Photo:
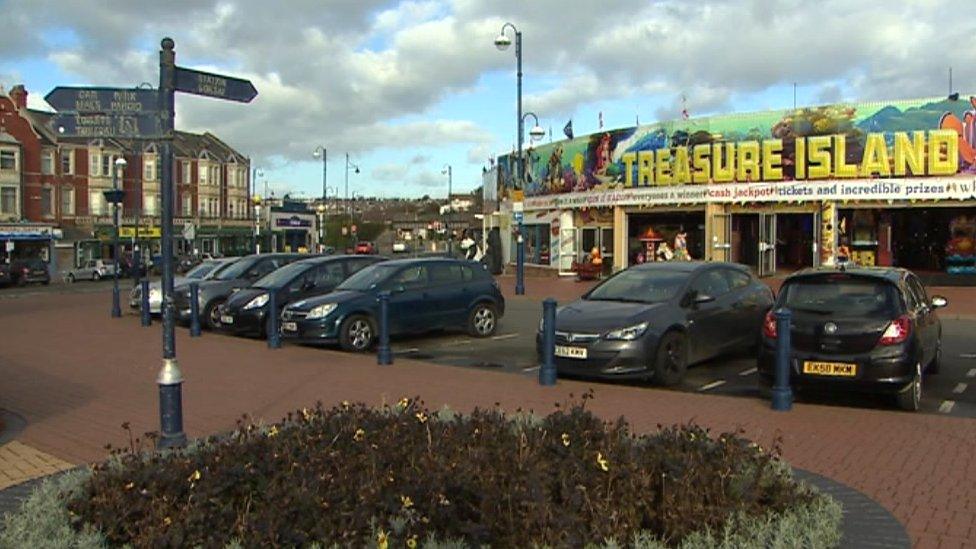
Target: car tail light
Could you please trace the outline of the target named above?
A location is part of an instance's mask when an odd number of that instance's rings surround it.
[[[764,320],[762,329],[764,336],[773,339],[777,339],[777,332],[776,319],[774,314],[772,310],[767,312]]]
[[[904,342],[909,337],[911,330],[911,320],[907,315],[903,315],[890,322],[879,340],[879,345],[892,345]]]

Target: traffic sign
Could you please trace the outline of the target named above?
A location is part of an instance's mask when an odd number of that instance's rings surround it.
[[[250,81],[181,67],[175,67],[175,91],[241,102],[249,102],[257,95],[257,91]]]
[[[522,223],[524,218],[523,216],[524,216],[523,212],[519,211],[514,211],[513,214],[514,221],[517,223]]]
[[[187,223],[183,228],[182,233],[184,240],[194,240],[196,235],[196,229],[194,223]]]
[[[162,133],[160,129],[160,119],[157,112],[146,112],[132,115],[108,114],[62,113],[55,115],[53,122],[54,129],[63,137],[69,137],[104,138],[108,137],[127,138],[139,138],[148,139],[160,137]]]
[[[58,112],[133,114],[154,111],[158,110],[158,96],[156,90],[137,88],[130,89],[122,88],[94,87],[56,87],[45,96],[45,100]]]

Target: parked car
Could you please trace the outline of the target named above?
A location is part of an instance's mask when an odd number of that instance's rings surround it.
[[[340,284],[334,292],[318,297],[300,300],[289,305],[283,310],[281,330],[283,339],[296,342],[322,344],[338,344],[346,351],[363,351],[368,350],[377,338],[378,295],[382,290],[391,292],[389,304],[389,326],[391,335],[422,332],[439,329],[462,329],[476,337],[487,337],[494,333],[505,309],[505,301],[495,280],[480,264],[470,261],[446,259],[403,259],[379,263],[361,270]]]
[[[182,285],[195,281],[208,280],[239,259],[235,256],[230,258],[214,259],[204,261],[188,271],[184,276],[174,276],[174,291]],[[149,283],[149,306],[150,314],[160,314],[162,302],[162,284],[160,279]],[[142,289],[140,285],[135,285],[130,292],[129,301],[130,307],[134,309],[141,308]]]
[[[328,256],[305,259],[291,263],[265,276],[249,287],[235,292],[219,310],[221,329],[239,335],[267,336],[268,314],[270,292],[274,292],[276,300],[276,310],[274,314],[279,315],[288,303],[329,293],[345,279],[364,268],[383,260],[377,256],[368,257],[356,256]]]
[[[354,254],[373,254],[377,253],[374,242],[365,241],[361,241],[356,244]]]
[[[111,260],[97,259],[92,259],[86,261],[82,266],[68,270],[65,275],[65,280],[71,284],[79,280],[88,280],[97,281],[105,277],[109,277],[113,275],[114,264]]]
[[[202,281],[199,285],[198,303],[202,326],[212,330],[220,325],[220,314],[218,309],[233,292],[249,286],[264,276],[289,263],[307,256],[295,253],[272,253],[245,256],[214,276],[213,279]],[[174,290],[174,301],[179,322],[186,323],[190,321],[190,286],[185,284]]]
[[[744,266],[729,263],[676,261],[648,263],[629,268],[608,278],[578,299],[558,309],[555,324],[555,361],[558,372],[571,375],[629,379],[647,379],[666,386],[678,384],[684,377],[688,366],[724,354],[755,348],[759,342],[759,333],[764,317],[773,304],[773,292]],[[541,356],[541,327],[540,323],[536,349]]]
[[[408,253],[412,251],[412,248],[407,242],[399,241],[394,243],[392,249],[393,253]]]
[[[11,267],[8,263],[0,261],[0,286],[5,286],[10,285],[13,281],[11,274]]]
[[[29,283],[40,283],[47,286],[50,282],[50,276],[47,262],[39,258],[28,258],[30,259],[13,260],[10,265],[10,270],[11,282],[18,285],[25,285]]]
[[[846,391],[893,394],[899,408],[911,411],[917,410],[921,399],[924,374],[938,372],[942,356],[941,323],[936,310],[949,304],[944,297],[934,296],[930,299],[916,275],[905,269],[853,267],[808,269],[794,274],[784,280],[775,308],[786,307],[792,312],[790,370],[791,385],[838,391]],[[769,313],[763,325],[763,341],[758,367],[763,390],[772,384],[775,370],[775,354],[778,334],[774,315]]]

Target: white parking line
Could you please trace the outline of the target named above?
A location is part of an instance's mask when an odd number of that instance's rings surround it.
[[[535,366],[531,367],[523,368],[522,371],[526,373],[532,372],[537,370],[541,367],[539,366]]]
[[[501,340],[509,339],[518,337],[520,335],[517,333],[513,333],[511,334],[506,334],[495,336],[494,335],[491,339],[496,341]]]
[[[968,384],[964,383],[958,383],[953,390],[953,393],[960,394],[964,392],[968,386]]]
[[[421,350],[418,348],[410,348],[406,349],[396,349],[394,350],[394,354],[406,354],[419,352]]]
[[[741,376],[747,376],[753,374],[757,372],[757,367],[755,367],[739,372],[740,377]]]
[[[698,391],[707,391],[723,385],[727,382],[724,380],[718,380],[699,387]]]
[[[968,371],[966,375],[970,378],[976,378],[976,368],[973,368]]]
[[[950,400],[944,400],[941,404],[938,410],[941,413],[949,413],[953,409],[955,402]]]
[[[961,353],[963,354],[959,354],[960,358],[967,358],[971,359],[976,358],[976,353]]]

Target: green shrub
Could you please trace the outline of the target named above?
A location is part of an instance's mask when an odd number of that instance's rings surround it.
[[[496,410],[477,410],[467,415],[429,411],[416,400],[377,410],[359,404],[299,411],[276,425],[261,427],[242,421],[231,435],[210,439],[189,451],[149,454],[124,451],[74,484],[48,484],[27,504],[44,505],[46,518],[32,522],[21,514],[8,520],[14,532],[43,531],[66,540],[72,528],[94,547],[101,543],[142,547],[191,546],[302,546],[457,547],[489,545],[497,547],[614,547],[621,543],[635,547],[827,547],[836,543],[840,514],[835,502],[793,481],[776,448],[768,452],[731,432],[714,437],[696,425],[662,428],[652,435],[634,436],[623,419],[606,424],[586,410],[584,402],[541,418],[519,413],[511,418]]]

